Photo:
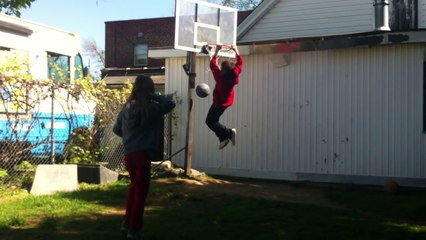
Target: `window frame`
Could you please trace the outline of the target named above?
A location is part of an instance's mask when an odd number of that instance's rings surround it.
[[[138,43],[134,45],[133,52],[134,60],[133,62],[134,66],[147,66],[148,64],[148,44]],[[146,48],[144,49],[144,53],[138,53],[138,47],[139,49],[142,47]],[[141,61],[143,62],[138,62]]]
[[[65,79],[61,79],[57,76],[54,77],[56,78],[52,80],[55,82],[61,82],[70,83],[71,79],[71,57],[67,55],[53,52],[47,52],[47,68],[48,78],[51,79],[52,79],[52,74],[58,71],[52,67],[51,64],[52,64],[51,59],[54,57],[65,57],[67,60],[67,71],[65,75],[64,73]],[[64,70],[61,66],[59,67],[63,70]]]
[[[74,56],[74,80],[79,79],[83,77],[86,77],[86,69],[84,67],[82,55],[78,54]]]

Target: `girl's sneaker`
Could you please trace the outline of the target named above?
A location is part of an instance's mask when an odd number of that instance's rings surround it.
[[[127,239],[127,230],[128,232],[127,224],[123,221],[121,226],[120,229],[122,235],[122,239],[125,240]]]
[[[142,240],[144,239],[142,233],[140,232],[133,232],[129,231],[127,234],[127,240]]]

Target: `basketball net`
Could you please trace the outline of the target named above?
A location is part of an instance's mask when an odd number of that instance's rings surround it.
[[[219,56],[230,58],[235,58],[236,56],[234,50],[232,50],[232,45],[222,45],[222,47],[219,51],[218,57]],[[216,51],[217,45],[218,44],[207,44],[201,48],[201,53],[207,54],[211,56],[209,57],[212,57]]]

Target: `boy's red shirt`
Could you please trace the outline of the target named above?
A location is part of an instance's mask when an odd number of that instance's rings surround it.
[[[222,77],[221,71],[217,63],[217,56],[212,57],[210,64],[210,68],[216,83],[213,93],[213,103],[215,107],[228,107],[234,104],[234,87],[239,81],[239,76],[242,71],[243,61],[244,61],[241,56],[237,55],[236,60],[234,71],[237,77],[234,79],[226,79]]]

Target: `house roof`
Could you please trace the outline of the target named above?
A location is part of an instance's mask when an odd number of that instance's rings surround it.
[[[0,30],[12,31],[18,33],[18,34],[22,34],[26,36],[28,36],[32,34],[33,32],[34,31],[24,26],[13,23],[0,20]]]
[[[248,52],[253,54],[282,53],[288,53],[298,51],[308,51],[367,46],[408,43],[426,43],[426,29],[414,28],[393,31],[389,28],[383,28],[388,25],[379,21],[377,14],[372,11],[375,5],[364,2],[356,2],[354,6],[341,8],[344,3],[337,1],[331,5],[320,1],[314,6],[307,5],[297,1],[292,1],[292,5],[286,0],[265,0],[238,26],[237,41],[240,46],[248,47]],[[387,8],[379,8],[384,14]],[[392,15],[384,21],[392,21]],[[340,9],[340,12],[336,13],[333,8]],[[359,12],[353,13],[353,10],[359,8]],[[305,18],[310,14],[309,18]]]
[[[237,35],[237,40],[250,30],[250,28],[254,26],[261,18],[269,12],[269,10],[273,8],[279,1],[280,0],[271,0],[267,1],[263,1],[257,6],[255,10],[253,10],[251,14],[245,18],[242,22],[238,24]]]
[[[130,83],[134,83],[135,79],[136,79],[137,75],[132,75],[128,76],[106,76],[102,79],[109,85],[121,85],[126,82],[129,81]],[[160,85],[165,83],[165,79],[164,75],[158,75],[160,76],[152,75],[150,76],[154,83],[155,84]]]

